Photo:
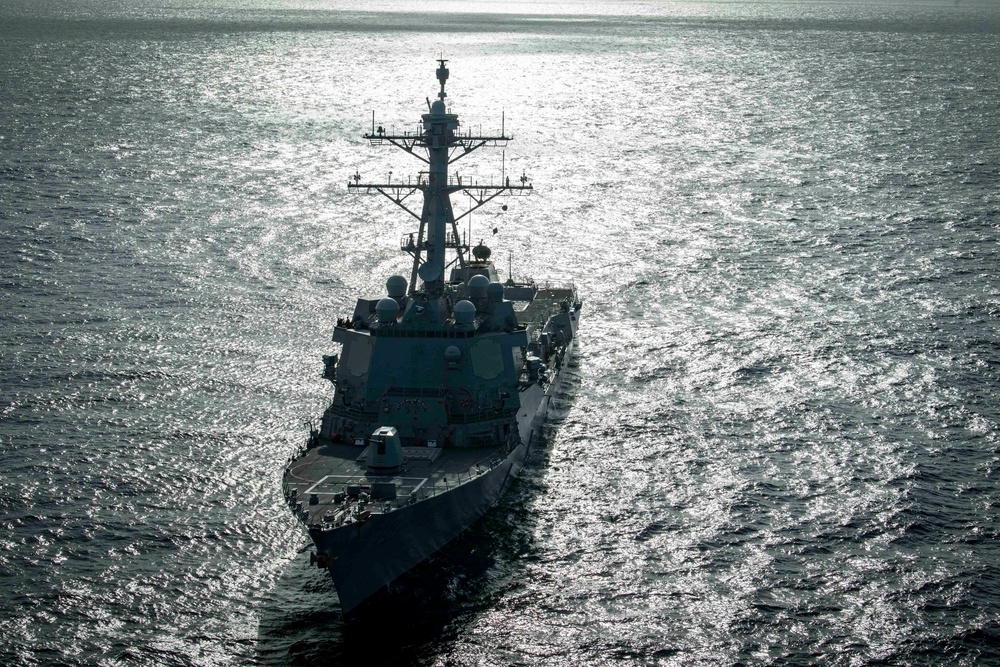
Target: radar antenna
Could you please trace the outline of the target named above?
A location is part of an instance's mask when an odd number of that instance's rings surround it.
[[[430,296],[439,295],[443,291],[445,270],[457,263],[462,270],[466,269],[470,256],[469,238],[461,239],[457,225],[460,220],[500,195],[530,194],[533,188],[527,176],[523,174],[513,185],[506,173],[505,159],[499,182],[482,182],[457,175],[449,175],[448,166],[483,146],[504,148],[512,138],[504,132],[505,116],[500,135],[485,135],[480,132],[461,132],[457,114],[447,112],[445,86],[450,74],[445,59],[441,58],[436,73],[440,86],[438,97],[429,107],[416,131],[403,133],[387,132],[381,127],[363,135],[373,146],[387,142],[424,162],[428,166],[414,177],[392,179],[391,174],[386,181],[363,182],[360,173],[354,173],[348,184],[349,191],[383,195],[419,221],[418,231],[402,237],[401,249],[413,257],[409,293],[415,293],[418,277],[423,280],[425,289]],[[470,202],[468,210],[456,217],[452,207],[451,195],[458,192],[466,193]],[[423,197],[421,210],[418,214],[408,200],[419,192]],[[449,261],[448,251],[455,253]]]

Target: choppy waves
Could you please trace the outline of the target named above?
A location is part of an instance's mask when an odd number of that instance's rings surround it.
[[[308,664],[363,659],[369,664],[979,664],[995,658],[1000,605],[997,541],[998,223],[997,15],[988,8],[843,8],[732,3],[623,16],[530,17],[395,15],[386,27],[376,14],[228,13],[171,15],[184,29],[119,14],[113,31],[76,15],[29,18],[18,8],[0,49],[6,103],[0,109],[0,307],[0,507],[2,511],[0,662],[31,665]],[[484,521],[395,589],[390,605],[344,625],[329,581],[308,564],[307,543],[279,496],[279,471],[328,397],[320,373],[332,323],[403,264],[393,248],[409,223],[385,203],[344,193],[348,174],[417,170],[404,154],[371,151],[358,140],[372,112],[402,126],[417,118],[442,48],[452,61],[451,99],[469,125],[498,126],[501,108],[516,139],[505,152],[505,167],[534,177],[535,194],[473,220],[500,258],[512,255],[515,275],[574,278],[585,298],[584,323],[572,378],[520,483]],[[373,655],[369,639],[390,612],[405,619]],[[500,158],[474,157],[462,173],[497,173]]]

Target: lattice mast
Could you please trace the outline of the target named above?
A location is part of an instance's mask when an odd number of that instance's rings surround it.
[[[427,166],[426,170],[418,173],[416,180],[393,182],[390,173],[387,181],[382,183],[362,183],[360,174],[356,172],[348,186],[348,190],[382,194],[419,221],[418,232],[403,237],[400,248],[414,258],[408,289],[411,295],[415,292],[418,276],[429,296],[437,296],[444,290],[445,270],[457,262],[463,270],[468,262],[469,239],[462,240],[458,231],[458,222],[501,194],[528,194],[533,188],[524,174],[512,185],[509,177],[502,175],[500,184],[464,182],[461,176],[449,177],[448,166],[482,146],[504,147],[512,138],[502,130],[499,136],[483,136],[470,132],[460,134],[458,116],[447,111],[445,86],[449,75],[447,60],[441,59],[436,72],[440,90],[434,103],[427,99],[428,113],[422,115],[422,124],[419,132],[395,134],[373,125],[372,131],[364,136],[373,146],[387,142],[422,160]],[[451,202],[451,195],[457,191],[468,195],[472,203],[467,211],[456,217]],[[419,216],[405,201],[417,192],[423,194],[423,205]],[[448,251],[454,251],[455,255],[449,262]]]

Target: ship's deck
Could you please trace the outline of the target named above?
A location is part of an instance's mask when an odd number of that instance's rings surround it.
[[[575,290],[571,287],[552,287],[546,286],[538,289],[533,300],[527,303],[525,307],[515,313],[519,323],[523,325],[531,323],[543,324],[554,314],[559,312],[562,302],[568,302],[571,306],[575,298]]]
[[[397,471],[390,473],[369,472],[367,465],[367,447],[337,444],[314,447],[294,460],[286,470],[284,476],[285,495],[295,506],[301,520],[308,525],[330,529],[359,520],[363,512],[378,513],[387,512],[430,497],[471,480],[503,461],[502,447],[461,448],[403,447],[403,463]]]

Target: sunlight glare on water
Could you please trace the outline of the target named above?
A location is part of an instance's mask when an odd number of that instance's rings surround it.
[[[0,357],[4,594],[0,662],[9,664],[311,664],[365,659],[366,664],[982,664],[997,657],[997,340],[998,121],[995,106],[1000,19],[990,6],[800,3],[407,3],[401,13],[379,5],[242,3],[108,4],[14,2],[3,9],[0,229],[3,329]],[[333,324],[408,265],[396,248],[413,221],[389,202],[346,193],[349,176],[406,179],[421,162],[360,140],[372,122],[412,130],[436,90],[436,57],[450,60],[449,102],[467,127],[514,134],[506,151],[470,155],[455,166],[471,180],[528,174],[536,191],[473,215],[471,238],[488,242],[504,275],[573,279],[586,302],[577,359],[524,475],[495,511],[393,591],[392,608],[409,621],[370,651],[379,613],[344,624],[330,580],[309,565],[307,540],[280,497],[280,470],[330,396],[321,372]]]

